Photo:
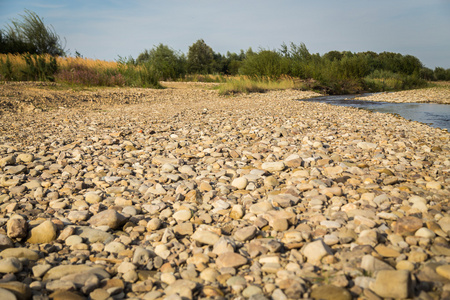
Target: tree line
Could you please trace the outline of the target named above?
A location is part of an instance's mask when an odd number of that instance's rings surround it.
[[[397,89],[406,89],[424,86],[426,81],[445,80],[450,80],[450,69],[437,67],[433,70],[425,67],[417,57],[390,52],[375,53],[370,51],[355,53],[348,51],[331,51],[322,55],[310,52],[304,43],[287,45],[283,43],[279,49],[242,50],[238,53],[227,52],[225,55],[214,51],[203,39],[199,39],[189,47],[187,54],[175,50],[167,45],[159,44],[150,49],[146,49],[135,59],[131,57],[125,58],[119,57],[117,61],[121,64],[129,67],[134,66],[143,68],[155,78],[159,80],[184,80],[187,75],[198,74],[215,74],[235,76],[242,75],[257,79],[272,80],[277,80],[284,77],[293,77],[312,81],[321,89],[329,93],[342,93],[362,91],[379,91]],[[0,31],[0,53],[21,53],[25,55],[33,55],[48,54],[52,56],[66,56],[62,40],[56,33],[53,27],[45,25],[42,19],[32,11],[26,10],[21,20],[14,20],[4,29]],[[47,68],[56,71],[57,67]],[[0,64],[7,63],[0,60]],[[77,56],[81,55],[76,51]]]

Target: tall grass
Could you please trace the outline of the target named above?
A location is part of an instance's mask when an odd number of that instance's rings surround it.
[[[94,86],[128,86],[160,88],[161,86],[155,73],[151,66],[145,64],[137,66],[127,63],[96,60],[78,57],[54,57],[46,54],[42,55],[16,54],[0,54],[0,80],[15,81],[30,81],[34,80],[51,81],[71,85]]]
[[[0,54],[0,80],[17,81],[32,81],[36,80],[45,81],[53,81],[55,80],[54,76],[57,71],[57,60],[52,56],[47,54],[41,55],[19,54],[15,55],[7,54]]]
[[[307,85],[303,82],[296,79],[285,76],[284,78],[277,80],[272,80],[269,78],[255,78],[246,76],[242,76],[237,78],[235,77],[229,79],[223,84],[219,86],[219,94],[224,95],[231,95],[241,93],[252,93],[256,92],[261,93],[271,90],[300,89],[302,90],[307,89]]]

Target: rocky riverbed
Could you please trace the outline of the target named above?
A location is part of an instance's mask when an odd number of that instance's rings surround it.
[[[450,133],[391,115],[317,103],[307,103],[293,100],[315,96],[311,92],[290,91],[222,97],[208,87],[184,84],[192,88],[156,90],[140,89],[109,89],[69,92],[53,87],[2,85],[0,126],[0,299],[256,299],[370,299],[393,298],[443,299],[450,297],[450,190]]]

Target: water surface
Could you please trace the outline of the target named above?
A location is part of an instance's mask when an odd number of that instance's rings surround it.
[[[377,112],[397,114],[406,119],[425,123],[433,127],[450,130],[450,105],[445,104],[423,103],[400,103],[380,102],[360,100],[354,100],[355,95],[338,95],[336,96],[325,96],[302,100],[300,101],[314,102],[318,102],[341,106],[347,106],[364,109]]]

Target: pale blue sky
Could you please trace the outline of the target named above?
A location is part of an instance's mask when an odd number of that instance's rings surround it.
[[[216,52],[224,54],[228,51],[235,52],[252,47],[255,51],[259,48],[278,49],[283,42],[305,43],[310,52],[323,54],[332,50],[359,52],[364,51],[382,52],[387,51],[413,55],[419,58],[425,66],[432,68],[439,66],[450,69],[450,0],[318,0],[314,1],[288,0],[220,0],[146,0],[0,0],[0,29],[28,9],[43,17],[45,24],[51,24],[59,35],[67,40],[66,48],[72,56],[76,50],[86,57],[109,60],[131,56],[135,58],[145,49],[149,49],[160,43],[187,54],[189,46],[201,38]]]

